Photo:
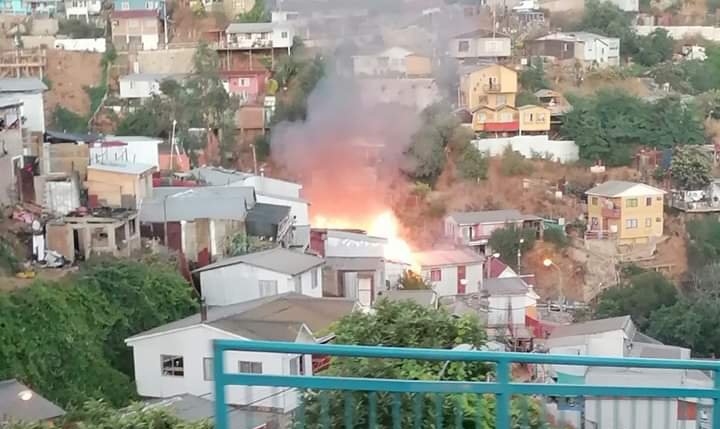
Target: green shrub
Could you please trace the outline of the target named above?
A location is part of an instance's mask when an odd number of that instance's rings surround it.
[[[530,175],[534,169],[532,163],[525,159],[520,153],[515,151],[508,145],[503,153],[501,161],[501,173],[505,176]]]
[[[543,233],[543,240],[550,243],[554,244],[556,248],[560,249],[565,248],[569,245],[569,239],[562,228],[550,227],[552,228],[545,229]]]

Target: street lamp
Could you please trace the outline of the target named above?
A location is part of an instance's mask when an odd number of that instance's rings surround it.
[[[557,270],[558,276],[558,287],[559,297],[561,304],[564,304],[565,302],[563,286],[563,274],[561,270],[551,259],[547,258],[543,260],[543,265],[548,268],[552,267]]]
[[[522,246],[524,243],[524,238],[520,238],[517,253],[517,267],[518,273],[516,274],[520,275],[521,273],[521,250]]]

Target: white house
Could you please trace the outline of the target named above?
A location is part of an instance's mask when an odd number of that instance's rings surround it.
[[[163,140],[158,138],[138,136],[105,136],[105,142],[125,143],[125,153],[126,159],[121,161],[131,164],[147,164],[159,169],[159,150],[158,146],[163,143]]]
[[[433,288],[439,297],[454,295],[461,295],[478,292],[481,288],[483,276],[483,268],[484,258],[470,249],[460,249],[434,250],[419,252],[414,255],[419,266],[420,264],[422,277],[431,283]]]
[[[570,57],[583,62],[587,67],[594,66],[600,67],[615,66],[620,65],[620,38],[609,37],[587,32],[575,32],[567,33],[557,32],[543,36],[532,41],[531,46],[537,47],[530,50],[532,54],[553,56],[563,59]]]
[[[546,343],[549,353],[597,356],[680,359],[690,359],[690,349],[667,345],[639,332],[629,316],[624,316],[562,326],[554,329]],[[711,404],[692,398],[659,398],[651,400],[644,398],[634,400],[619,398],[605,398],[599,399],[587,397],[582,405],[564,413],[562,418],[566,423],[579,425],[584,415],[586,426],[608,429],[616,427],[652,427],[651,416],[663,416],[662,420],[668,427],[684,429],[703,427],[700,423],[704,418],[706,425]],[[656,386],[669,387],[712,387],[712,380],[701,371],[624,368],[612,368],[554,365],[548,369],[555,382],[562,384],[624,385],[650,387]]]
[[[269,250],[228,258],[193,271],[200,274],[200,279],[202,295],[208,305],[228,305],[289,292],[315,297],[322,297],[322,266],[324,262],[322,258],[278,247]]]
[[[0,96],[6,96],[19,101],[23,104],[21,109],[25,127],[28,131],[32,132],[45,133],[44,93],[48,88],[39,78],[2,78],[0,81]]]
[[[160,83],[164,80],[173,78],[177,76],[170,74],[146,73],[133,73],[119,78],[119,90],[120,98],[125,99],[144,99],[152,97],[154,95],[161,95]]]
[[[99,15],[102,9],[102,0],[64,0],[66,19],[73,19],[82,20],[86,22],[90,22],[91,18]]]
[[[510,326],[514,329],[523,329],[526,325],[526,315],[536,315],[536,305],[539,297],[529,285],[521,277],[502,277],[500,278],[488,278],[484,280],[481,288],[481,292],[486,294],[488,301],[488,320],[487,325],[491,328],[505,328]]]
[[[362,79],[356,79],[356,84],[358,88],[360,97],[363,103],[369,106],[380,104],[396,104],[415,109],[418,112],[435,103],[442,99],[442,96],[435,79],[429,78],[366,78]]]
[[[329,335],[319,339],[316,334],[327,330],[332,323],[352,312],[355,306],[352,301],[340,299],[314,298],[291,293],[262,298],[228,306],[204,307],[200,313],[146,331],[126,339],[126,344],[133,348],[135,377],[138,394],[143,397],[164,398],[187,393],[199,396],[212,394],[214,389],[212,341],[218,339],[241,340],[263,340],[311,343],[328,341]],[[250,352],[225,352],[225,372],[288,375],[313,375],[312,356]],[[294,390],[285,388],[234,386],[227,389],[227,403],[237,405],[248,405],[271,408],[289,412],[297,406],[297,394]]]
[[[225,33],[224,47],[228,49],[247,50],[277,49],[281,48],[290,51],[293,45],[293,41],[295,34],[293,27],[284,23],[232,23],[226,28]]]
[[[491,236],[495,230],[509,227],[538,229],[538,235],[542,229],[542,219],[538,216],[522,214],[516,209],[457,212],[450,212],[444,219],[444,233],[446,238],[450,239],[457,245],[468,246],[478,252],[488,254],[486,247]]]

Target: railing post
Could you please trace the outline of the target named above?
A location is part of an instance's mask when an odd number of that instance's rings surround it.
[[[712,425],[713,429],[720,429],[720,398],[716,397],[713,400]],[[720,389],[720,369],[713,370],[714,386],[717,394]]]
[[[224,367],[224,349],[216,342],[214,342],[213,347],[214,352],[213,363],[213,371],[215,387],[215,422],[214,429],[228,429],[228,420],[227,409],[225,401],[225,390]]]
[[[500,393],[496,394],[496,429],[510,429],[510,404],[511,396],[509,391],[510,375],[510,363],[504,360],[496,362],[496,378],[500,388]]]

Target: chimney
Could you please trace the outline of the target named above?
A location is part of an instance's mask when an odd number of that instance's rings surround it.
[[[201,298],[200,305],[201,303],[200,315],[202,324],[203,323],[207,321],[207,306],[204,298]]]

